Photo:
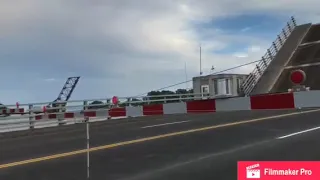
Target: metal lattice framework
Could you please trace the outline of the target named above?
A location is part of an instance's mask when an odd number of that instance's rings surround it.
[[[69,77],[63,87],[56,100],[55,100],[50,104],[46,107],[57,107],[61,106],[65,107],[66,106],[66,102],[68,101],[72,94],[80,78],[81,77]],[[54,109],[53,112],[58,111],[58,109]],[[64,102],[62,103],[56,103],[58,102]],[[64,111],[66,110],[62,110],[62,112]]]
[[[72,94],[80,78],[81,77],[69,77],[63,87],[57,98],[54,102],[64,101],[68,101]]]

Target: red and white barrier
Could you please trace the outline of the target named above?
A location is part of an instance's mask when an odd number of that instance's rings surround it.
[[[0,111],[0,115],[7,114],[24,114],[24,108],[15,108],[13,109],[3,109]]]
[[[48,120],[61,119],[84,119],[84,117],[101,117],[101,118],[105,117],[106,119],[109,117],[109,113],[111,113],[107,110],[97,110],[99,111],[89,110],[91,111],[87,110],[89,111],[79,112],[72,112],[54,113],[43,113],[45,114],[37,115],[35,116],[35,120],[50,119]],[[118,116],[113,116],[116,117]],[[116,115],[115,113],[114,115]]]
[[[131,106],[114,108],[107,110],[87,110],[83,112],[69,112],[50,114],[36,115],[35,120],[48,119],[77,119],[86,117],[103,118],[127,117],[148,116],[154,115],[175,114],[197,113],[201,113],[225,111],[252,110],[277,109],[287,109],[320,107],[320,91],[304,91],[302,92],[292,92],[277,94],[267,94],[248,97],[242,97],[219,99],[198,100],[185,102],[146,105],[140,106]],[[24,111],[20,109],[15,111],[20,113]]]
[[[4,115],[17,114],[24,114],[24,108],[20,108],[20,106],[18,102],[16,102],[16,108],[4,108],[0,110],[0,115]]]

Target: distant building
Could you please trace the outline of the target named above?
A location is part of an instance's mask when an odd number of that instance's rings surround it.
[[[219,97],[235,96],[239,95],[241,82],[242,83],[248,75],[246,74],[215,74],[217,75],[212,75],[193,77],[193,90],[195,94],[209,95]]]

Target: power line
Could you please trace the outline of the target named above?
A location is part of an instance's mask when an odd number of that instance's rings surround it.
[[[241,65],[226,69],[213,73],[207,75],[214,75],[228,71],[239,68],[245,66],[256,63],[262,61],[262,59],[261,59],[259,60],[258,60],[247,63]],[[193,81],[191,80],[193,79],[181,82],[168,86],[155,90],[152,91],[158,91],[173,87],[179,85]],[[138,96],[142,96],[146,94],[148,94],[148,92],[145,93],[137,95]]]

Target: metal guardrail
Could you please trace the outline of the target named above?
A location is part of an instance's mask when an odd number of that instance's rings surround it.
[[[154,104],[176,102],[182,102],[186,101],[206,99],[215,97],[208,94],[173,94],[171,95],[144,96],[142,97],[118,97],[119,102],[116,106],[111,102],[111,98],[101,99],[96,99],[76,100],[65,102],[58,102],[58,107],[42,108],[49,104],[48,102],[32,103],[28,104],[24,104],[14,105],[3,105],[0,107],[12,108],[23,108],[26,110],[19,116],[17,115],[5,117],[0,118],[0,131],[4,125],[12,125],[28,123],[27,127],[33,128],[35,124],[40,120],[35,120],[36,116],[43,115],[59,115],[65,112],[70,112],[83,113],[86,111],[105,111],[111,109],[115,107],[136,106],[140,106],[150,104]],[[62,124],[66,122],[70,122],[70,120],[67,121],[63,119],[57,120],[44,120],[51,124],[57,124],[57,122]],[[82,122],[84,118],[82,119],[75,119],[72,121]],[[99,101],[102,104],[90,104],[95,101]],[[65,107],[64,104],[68,104]],[[51,110],[57,110],[55,111],[49,111]],[[103,118],[107,120],[107,117]]]
[[[35,117],[40,114],[35,114],[34,111],[40,111],[33,104],[42,105],[46,105],[49,103],[45,102],[43,103],[21,104],[19,108],[27,108],[25,114],[19,116],[17,115],[1,118],[0,116],[0,134],[4,130],[12,129],[17,128],[25,128],[22,130],[38,128],[36,126],[46,127],[54,125],[63,125],[79,123],[85,123],[87,119],[84,116],[80,118],[76,117],[66,120],[57,116],[57,119],[51,120],[53,119],[36,120]],[[182,102],[195,100],[212,99],[223,99],[236,98],[240,96],[227,96],[221,97],[213,96],[209,94],[180,94],[152,96],[147,96],[149,99],[142,100],[138,102],[134,101],[123,101],[119,103],[131,106],[137,103],[141,103],[137,105],[140,106],[158,102],[162,103],[169,102]],[[105,111],[110,109],[114,107],[120,107],[116,106],[105,99],[89,99],[85,100],[81,100],[67,101],[73,105],[61,106],[55,107],[50,109],[58,109],[59,112],[47,113],[51,115],[55,114],[58,115],[64,113],[62,110],[67,110],[64,112],[69,112],[76,113],[88,111]],[[90,118],[90,121],[96,121],[105,120],[109,117],[103,117],[99,116],[99,117]],[[104,104],[89,104],[94,101],[100,101]],[[118,99],[125,99],[127,100],[133,97],[122,97]],[[7,105],[7,107],[16,107],[16,105]],[[96,108],[90,109],[88,108],[93,106]],[[156,97],[161,99],[152,100]],[[76,110],[74,109],[75,107],[80,109]],[[43,111],[40,115],[44,115]],[[141,99],[146,98],[144,97],[140,97]],[[62,105],[66,102],[61,102]],[[110,107],[105,106],[110,104]],[[41,107],[37,107],[41,109]]]
[[[205,94],[200,94],[190,93],[188,94],[176,94],[164,95],[144,96],[140,96],[122,97],[118,97],[119,101],[119,104],[123,104],[128,103],[132,104],[137,103],[143,103],[148,104],[159,101],[163,101],[182,100],[186,100],[191,99],[189,100],[197,99],[201,99],[201,98],[210,96],[210,94],[209,93]],[[89,105],[93,102],[98,101],[105,102],[105,105],[112,105],[112,101],[111,103],[112,98],[101,98],[97,99],[88,99],[80,100],[60,101],[55,104],[67,104],[65,103],[72,104],[77,104],[81,103],[81,107],[83,102],[88,102],[89,104],[84,106],[88,107],[93,106],[98,106],[98,104]],[[31,105],[36,106],[45,106],[49,104],[52,104],[52,102],[36,102],[34,103],[26,103],[19,104],[20,107],[27,107]],[[8,105],[0,105],[0,108],[5,107],[16,107],[17,105],[15,104],[10,104]],[[135,99],[139,101],[137,101],[133,100]],[[69,106],[67,107],[71,107],[73,106]],[[175,97],[177,98],[172,98]]]
[[[286,25],[282,30],[280,34],[278,35],[276,40],[272,43],[271,47],[267,49],[267,51],[259,63],[257,63],[255,68],[249,75],[242,84],[241,88],[245,95],[249,96],[252,91],[260,79],[271,62],[275,57],[278,52],[290,35],[297,25],[296,26],[296,21],[293,16],[292,18],[291,16],[290,22],[289,20]]]

